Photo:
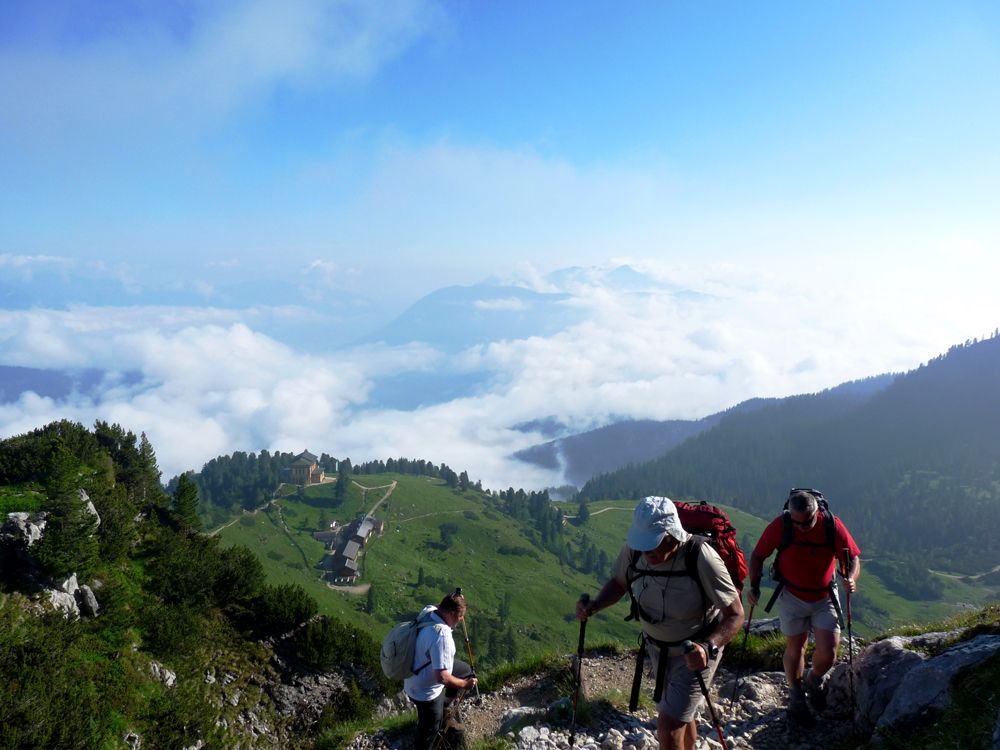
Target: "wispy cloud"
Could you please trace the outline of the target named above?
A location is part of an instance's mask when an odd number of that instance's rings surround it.
[[[140,382],[113,385],[94,399],[75,396],[59,403],[27,393],[17,403],[0,405],[0,434],[9,435],[64,417],[86,423],[108,418],[150,435],[167,474],[201,466],[209,458],[236,450],[321,450],[359,460],[397,456],[421,457],[465,469],[491,487],[540,486],[561,481],[558,476],[511,461],[509,455],[544,438],[513,429],[518,423],[550,416],[580,431],[617,418],[698,418],[754,396],[778,396],[820,390],[851,379],[914,367],[960,340],[993,330],[981,322],[996,310],[989,282],[964,284],[965,307],[936,304],[913,294],[918,277],[865,278],[849,267],[821,268],[823,284],[816,286],[811,265],[756,270],[736,266],[666,267],[636,259],[634,264],[663,282],[665,292],[638,293],[593,282],[576,290],[572,303],[587,313],[583,322],[552,336],[508,340],[473,347],[453,356],[420,344],[398,347],[368,346],[327,353],[305,353],[253,329],[250,315],[207,308],[80,308],[64,311],[0,312],[0,341],[7,364],[59,368],[93,367],[142,372]],[[372,386],[384,377],[405,378],[408,373],[454,373],[488,371],[491,390],[408,411],[372,407],[367,398]],[[943,292],[960,279],[939,278]],[[693,288],[704,295],[673,293],[676,288]]]
[[[165,127],[165,118],[174,118],[173,127],[187,127],[203,118],[223,115],[282,86],[298,89],[322,89],[368,78],[433,27],[440,14],[436,4],[419,0],[374,4],[355,0],[282,2],[278,0],[239,0],[232,2],[191,4],[181,34],[167,10],[131,15],[122,7],[119,20],[88,36],[79,36],[75,27],[84,25],[70,13],[60,16],[39,8],[35,22],[36,32],[0,46],[0,87],[8,102],[17,101],[18,107],[4,107],[5,129],[18,127],[22,135],[35,128],[47,130],[69,121],[77,128],[101,123]]]
[[[73,259],[58,256],[5,254],[0,253],[0,272],[5,276],[12,276],[22,281],[30,281],[36,271],[65,271],[79,264]]]

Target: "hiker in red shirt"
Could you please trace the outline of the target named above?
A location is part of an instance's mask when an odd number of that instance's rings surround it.
[[[773,570],[778,585],[774,596],[780,595],[780,627],[787,640],[783,662],[790,691],[789,720],[809,726],[815,721],[806,702],[819,712],[827,705],[822,679],[834,664],[841,626],[841,612],[834,578],[837,569],[846,570],[848,554],[851,564],[843,583],[851,593],[855,592],[860,570],[860,550],[842,522],[832,515],[821,492],[811,489],[794,489],[789,496],[785,511],[768,525],[754,549],[749,562],[750,589],[749,600],[755,606],[759,600],[763,563],[774,551],[779,551]],[[815,637],[811,669],[805,672],[805,658],[810,629]],[[774,600],[773,596],[765,610],[769,611]]]

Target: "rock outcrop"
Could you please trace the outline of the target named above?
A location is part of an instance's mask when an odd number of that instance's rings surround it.
[[[906,673],[878,721],[876,731],[895,726],[910,724],[931,718],[946,707],[951,701],[952,683],[960,672],[985,660],[1000,650],[1000,635],[980,635],[972,639],[955,644],[938,655],[924,661]]]
[[[7,514],[7,518],[0,529],[0,543],[15,549],[27,549],[42,538],[46,524],[46,513],[11,512]]]

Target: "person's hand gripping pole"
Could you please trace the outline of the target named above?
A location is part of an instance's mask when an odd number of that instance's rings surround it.
[[[706,701],[712,721],[718,735],[723,750],[728,750],[728,745],[723,732],[716,712],[710,696],[708,688],[700,670],[694,670],[701,691]],[[689,640],[684,642],[683,646],[685,654],[690,653],[699,647]],[[666,658],[664,654],[660,658]]]

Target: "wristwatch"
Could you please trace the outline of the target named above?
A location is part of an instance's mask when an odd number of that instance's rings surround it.
[[[716,658],[718,655],[720,650],[718,646],[710,642],[706,641],[701,644],[707,655],[710,660]]]

